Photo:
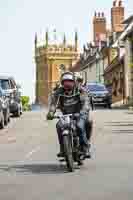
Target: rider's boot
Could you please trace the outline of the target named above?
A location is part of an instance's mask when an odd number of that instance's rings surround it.
[[[60,151],[57,155],[57,157],[64,157],[64,149],[62,144],[60,144]]]
[[[85,153],[85,158],[90,159],[91,157],[91,153],[89,149],[87,147]]]
[[[83,153],[85,158],[91,159],[89,158],[91,158],[90,145],[90,144],[87,146],[83,145],[82,150]]]

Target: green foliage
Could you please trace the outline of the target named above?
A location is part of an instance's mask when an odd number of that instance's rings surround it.
[[[112,84],[112,80],[105,80],[105,84],[107,85],[111,85]]]
[[[31,106],[30,105],[27,105],[23,106],[23,111],[31,111]]]
[[[128,97],[128,104],[129,106],[133,106],[133,98],[129,97],[131,98]]]
[[[21,96],[22,105],[24,106],[25,105],[29,104],[29,102],[30,98],[27,96]]]
[[[23,108],[23,111],[30,111],[31,109],[31,107],[29,103],[30,99],[28,96],[21,96],[21,100]]]

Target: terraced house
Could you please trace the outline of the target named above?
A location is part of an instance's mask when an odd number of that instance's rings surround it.
[[[85,45],[84,51],[82,57],[82,62],[80,68],[84,77],[85,81],[94,81],[101,82],[105,83],[105,84],[112,94],[112,99],[113,103],[118,105],[125,104],[132,100],[133,96],[133,15],[125,19],[125,9],[123,5],[122,6],[122,1],[114,1],[111,10],[111,29],[109,30],[106,29],[106,19],[103,13],[95,13],[93,20],[93,24],[94,36],[93,41],[90,46],[89,44]]]

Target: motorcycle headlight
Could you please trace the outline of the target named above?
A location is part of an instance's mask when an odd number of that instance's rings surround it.
[[[12,103],[10,104],[14,103],[14,99],[11,99],[10,103]]]
[[[69,117],[64,117],[62,118],[61,119],[61,123],[63,128],[65,128],[71,125],[70,124],[71,121]]]

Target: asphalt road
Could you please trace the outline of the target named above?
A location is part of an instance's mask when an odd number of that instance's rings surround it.
[[[5,130],[0,130],[0,199],[3,200],[90,200],[133,200],[133,140],[133,115],[131,112],[118,110],[96,110],[91,113],[94,120],[94,125],[92,143],[92,151],[93,159],[84,162],[86,163],[79,169],[76,167],[75,173],[68,173],[64,163],[59,163],[56,154],[58,151],[58,144],[55,129],[55,121],[51,122],[47,122],[45,119],[45,112],[30,112],[24,113],[20,119],[12,118],[11,122]]]

